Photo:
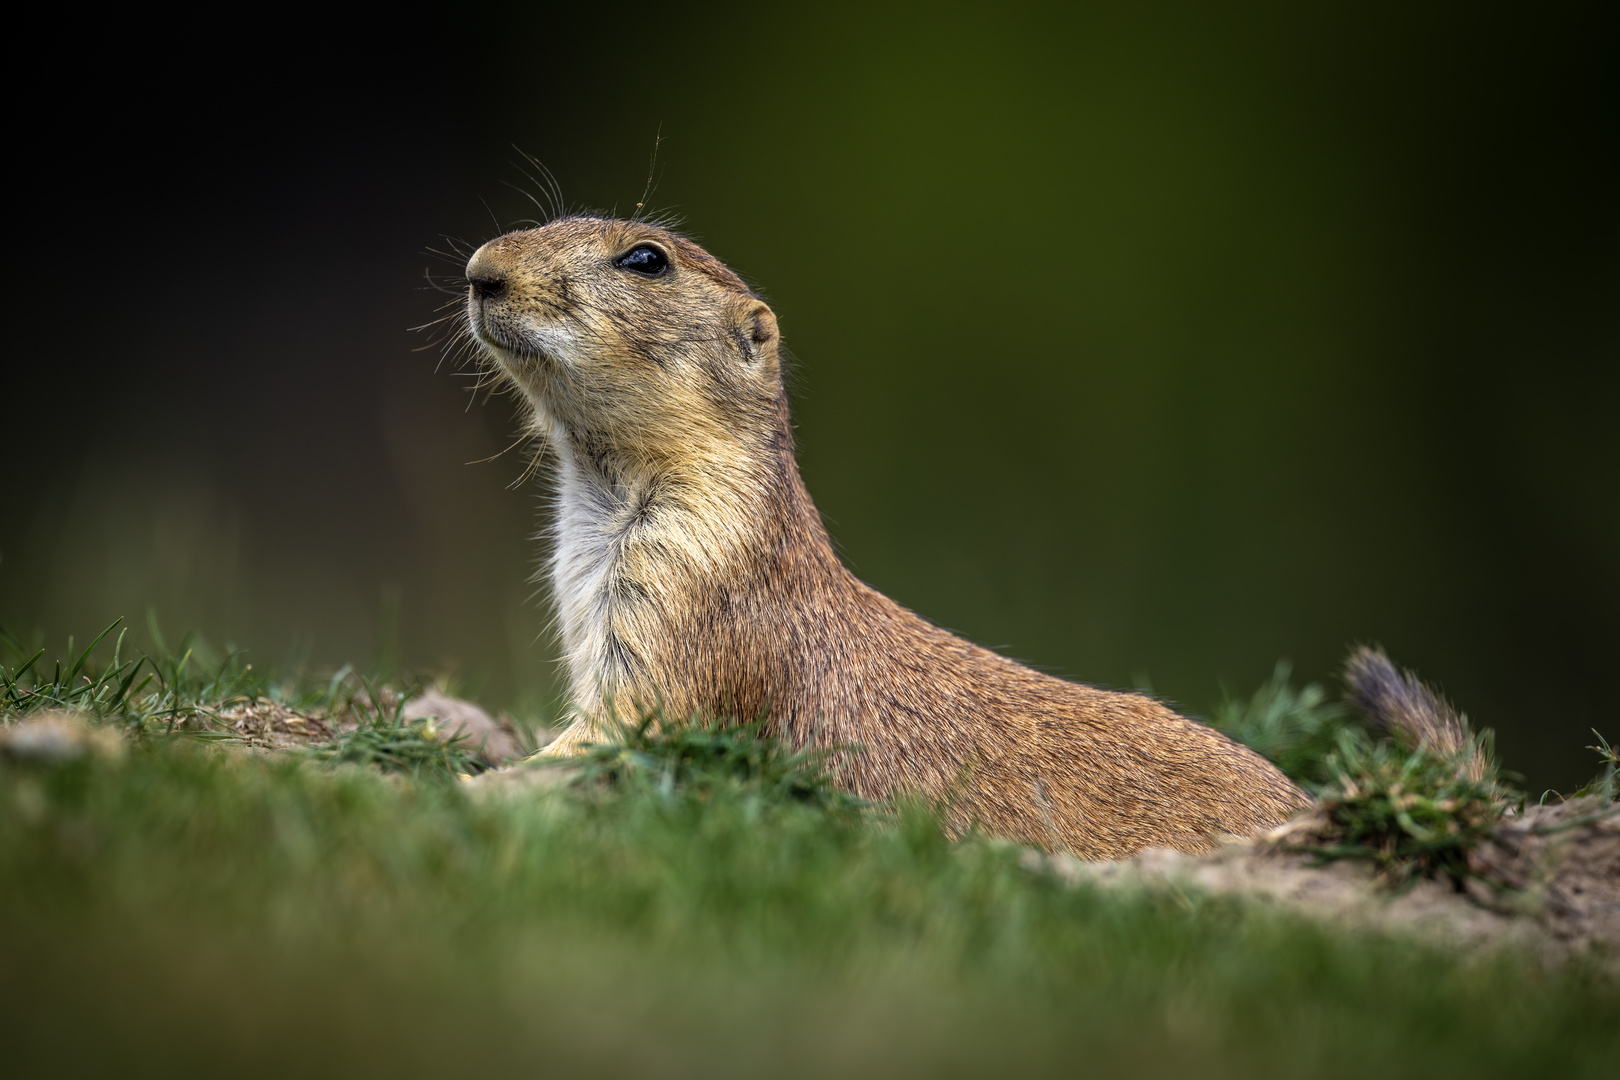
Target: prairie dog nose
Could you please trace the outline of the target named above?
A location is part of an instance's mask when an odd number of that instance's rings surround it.
[[[472,295],[478,299],[490,299],[502,292],[508,282],[505,270],[491,254],[486,246],[475,253],[466,268],[466,275]]]

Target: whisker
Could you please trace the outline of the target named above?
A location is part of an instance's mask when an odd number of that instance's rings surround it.
[[[633,220],[639,220],[641,215],[655,188],[655,178],[658,149],[661,143],[661,121],[655,135],[655,142],[652,152],[649,168],[649,173],[641,201],[637,201],[635,213],[631,215]]]
[[[532,457],[529,464],[516,480],[507,486],[507,490],[515,490],[521,487],[534,477],[544,459],[546,446],[542,440],[538,445],[535,453]]]
[[[506,448],[488,457],[464,463],[470,465],[493,462],[523,443],[533,438],[531,434],[525,433]]]
[[[429,268],[424,268],[423,276],[428,288],[438,292],[460,298],[465,296],[465,286],[450,286],[442,284],[432,274]],[[458,279],[464,282],[465,279]]]
[[[545,181],[542,188],[548,192],[548,198],[553,208],[547,221],[566,216],[566,207],[561,188],[554,175],[542,162],[513,143],[513,148],[532,166],[541,174]],[[542,183],[531,176],[530,179],[538,184]]]
[[[526,189],[520,186],[505,180],[499,182],[504,186],[521,194],[536,206],[535,207],[545,213],[546,208],[535,195]],[[502,232],[507,231],[503,229]]]
[[[447,262],[463,268],[470,257],[470,253],[466,253],[456,250],[446,253],[430,247],[424,249],[424,252],[439,260]]]
[[[486,210],[489,214],[495,227],[495,231],[497,235],[503,234],[507,231],[501,225],[499,219],[487,201],[480,197],[480,202],[484,205]]]

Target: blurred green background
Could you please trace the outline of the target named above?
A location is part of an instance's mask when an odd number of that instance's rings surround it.
[[[1329,678],[1351,641],[1378,640],[1457,699],[1536,789],[1574,786],[1595,769],[1589,728],[1620,737],[1613,671],[1620,652],[1620,173],[1620,48],[1602,5],[1540,5],[1503,17],[1478,6],[1272,3],[660,8],[488,4],[344,26],[306,16],[261,16],[251,30],[181,35],[146,19],[54,51],[55,75],[13,94],[13,146],[28,193],[18,203],[4,415],[11,467],[0,531],[0,625],[56,646],[122,615],[245,647],[265,662],[452,670],[474,698],[535,713],[556,708],[555,651],[531,577],[543,495],[518,451],[474,465],[511,443],[518,422],[508,399],[478,402],[422,332],[446,297],[425,286],[424,270],[452,282],[459,266],[430,252],[469,248],[532,215],[512,143],[548,164],[572,206],[628,212],[641,196],[656,132],[662,132],[654,200],[771,300],[795,357],[802,470],[855,572],[927,617],[1045,669],[1103,685],[1141,684],[1197,713],[1260,682],[1282,656],[1305,678]]]

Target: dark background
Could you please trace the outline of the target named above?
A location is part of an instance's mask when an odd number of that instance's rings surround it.
[[[627,212],[641,196],[656,131],[663,134],[654,201],[766,294],[800,363],[796,406],[805,476],[858,574],[931,618],[1048,670],[1107,685],[1143,683],[1195,712],[1254,686],[1285,656],[1302,678],[1328,679],[1351,641],[1379,640],[1499,733],[1504,757],[1536,786],[1573,786],[1595,769],[1589,727],[1620,737],[1612,674],[1620,647],[1620,173],[1620,49],[1600,6],[1534,5],[1509,18],[1474,5],[1277,4],[1214,12],[1211,5],[855,6],[803,16],[765,6],[565,8],[488,4],[343,27],[316,15],[263,18],[233,32],[192,25],[59,26],[13,42],[40,71],[9,76],[14,242],[3,410],[9,470],[0,536],[0,625],[60,647],[121,615],[243,646],[264,661],[317,667],[350,661],[456,672],[471,695],[538,716],[555,707],[554,651],[531,583],[540,486],[507,489],[524,469],[521,450],[479,465],[516,434],[511,402],[469,403],[468,384],[418,332],[444,300],[423,278],[459,269],[429,253],[474,245],[531,215],[512,143],[548,164],[572,205]]]

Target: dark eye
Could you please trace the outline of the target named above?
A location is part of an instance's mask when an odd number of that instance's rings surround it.
[[[618,260],[617,265],[625,269],[648,276],[656,276],[666,271],[669,265],[668,257],[660,250],[650,245],[642,245],[633,249]]]

